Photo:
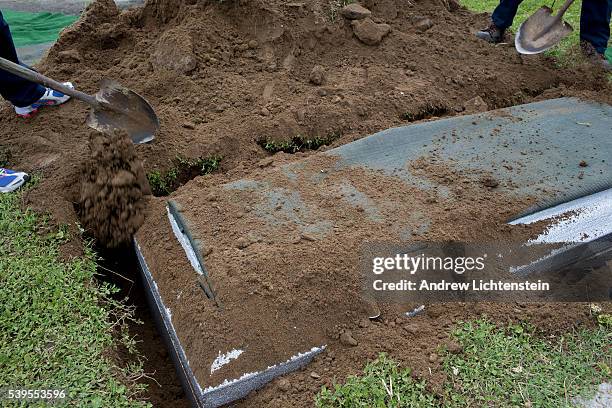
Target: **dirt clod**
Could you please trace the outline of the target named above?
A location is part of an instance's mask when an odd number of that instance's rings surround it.
[[[152,62],[156,70],[162,69],[166,69],[174,71],[181,74],[187,74],[193,71],[197,66],[197,60],[194,54],[191,38],[186,31],[179,29],[173,29],[164,33],[160,39],[152,56]]]
[[[483,186],[490,188],[495,188],[499,186],[499,181],[496,179],[490,176],[487,176],[482,179]]]
[[[463,106],[463,110],[465,114],[471,114],[484,112],[489,110],[487,103],[483,100],[481,96],[477,96],[465,102]]]
[[[391,28],[388,24],[380,23],[376,23],[370,18],[364,18],[366,19],[352,21],[353,32],[358,39],[365,44],[374,46],[380,44],[385,36],[390,32]]]
[[[323,67],[319,65],[315,65],[317,66],[314,66],[310,74],[309,79],[311,83],[318,86],[322,85],[325,81],[325,71]]]
[[[78,210],[81,222],[86,231],[96,238],[101,245],[112,248],[127,244],[143,223],[147,188],[147,184],[142,163],[137,156],[133,145],[127,134],[119,132],[112,135],[106,135],[95,132],[91,136],[90,146],[91,156],[84,166]]]
[[[428,30],[434,26],[434,24],[432,20],[428,18],[424,17],[417,20],[414,25],[417,30],[417,31],[424,32]]]
[[[351,3],[344,7],[341,11],[341,15],[345,18],[349,20],[359,20],[364,19],[371,16],[371,11],[357,3]]]
[[[286,379],[283,378],[278,381],[278,388],[283,392],[287,392],[291,390],[291,383]]]
[[[358,341],[355,339],[350,331],[344,331],[340,336],[340,341],[342,345],[346,346],[353,347],[358,345]]]

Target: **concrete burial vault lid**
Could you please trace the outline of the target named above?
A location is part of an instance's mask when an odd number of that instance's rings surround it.
[[[338,345],[338,335],[347,324],[366,317],[370,307],[361,297],[359,258],[360,245],[366,241],[397,241],[425,235],[430,239],[486,235],[486,218],[499,219],[501,224],[530,212],[612,187],[612,106],[564,98],[478,114],[433,121],[387,130],[332,150],[297,161],[279,160],[243,179],[218,186],[199,178],[175,193],[171,210],[161,201],[154,204],[149,217],[137,237],[138,246],[171,322],[202,396],[225,382],[227,395],[201,403],[213,405],[243,396],[274,376],[233,391],[231,381],[281,366],[308,352],[320,352],[320,347]],[[191,243],[199,248],[190,254]]]

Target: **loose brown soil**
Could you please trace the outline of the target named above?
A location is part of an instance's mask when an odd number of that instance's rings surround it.
[[[366,45],[355,36],[351,23],[331,12],[329,1],[288,2],[277,0],[206,1],[202,0],[149,0],[144,7],[119,12],[111,0],[97,0],[74,26],[65,31],[38,69],[59,80],[72,80],[80,90],[94,94],[101,78],[113,78],[147,98],[158,112],[162,126],[154,143],[134,147],[147,171],[168,169],[177,156],[189,158],[223,156],[222,174],[194,179],[172,195],[192,218],[211,222],[194,226],[201,239],[213,246],[206,258],[223,286],[246,280],[251,288],[223,295],[228,312],[219,312],[205,297],[180,250],[172,240],[161,199],[153,199],[141,235],[147,237],[147,251],[165,255],[149,258],[191,362],[203,361],[239,340],[278,333],[271,344],[261,344],[262,360],[280,361],[306,346],[327,343],[329,348],[307,371],[289,374],[290,391],[281,391],[275,382],[243,402],[242,406],[310,406],[319,386],[359,371],[367,360],[384,350],[438,388],[444,378],[437,364],[428,359],[456,321],[485,313],[495,320],[528,319],[550,333],[588,322],[585,305],[441,305],[428,307],[425,314],[412,319],[400,317],[398,308],[383,305],[383,321],[364,322],[355,277],[343,273],[348,266],[340,259],[356,252],[362,240],[399,235],[371,222],[358,209],[338,206],[333,194],[319,198],[306,181],[299,192],[322,203],[313,213],[339,219],[340,234],[331,241],[306,236],[297,231],[267,230],[264,237],[248,237],[246,232],[262,227],[244,209],[252,199],[247,193],[226,198],[219,186],[247,175],[283,184],[283,173],[272,167],[257,140],[289,140],[298,135],[312,138],[339,135],[332,146],[342,145],[375,132],[412,121],[474,112],[567,95],[612,102],[609,83],[603,74],[586,65],[560,69],[546,56],[519,56],[511,45],[492,46],[474,38],[474,31],[488,23],[488,16],[472,14],[451,1],[367,0],[362,4],[371,10],[373,22],[391,27],[378,45]],[[11,163],[27,171],[41,171],[42,181],[27,197],[28,205],[50,213],[56,221],[75,225],[74,203],[79,202],[81,169],[91,156],[87,146],[92,132],[85,127],[86,107],[75,101],[56,109],[48,109],[29,121],[18,119],[6,103],[0,110],[0,146],[11,146]],[[459,205],[448,212],[445,203],[400,185],[389,193],[389,180],[377,175],[344,174],[376,199],[388,194],[413,198],[402,207],[388,211],[409,216],[414,208],[425,208],[432,214],[429,239],[471,239],[477,234],[499,239],[527,233],[506,228],[506,218],[532,204],[529,199],[508,205],[508,200],[485,185],[486,173],[453,193]],[[195,369],[203,385],[213,384],[243,370],[240,360],[211,377],[204,366]],[[440,180],[457,175],[438,165],[419,169]],[[291,322],[318,328],[302,337],[292,335]],[[238,317],[230,306],[248,302],[256,313]],[[359,345],[350,348],[340,344],[339,335],[349,329]],[[275,166],[315,154],[274,155]],[[307,162],[316,170],[332,164],[320,158]],[[228,330],[231,318],[242,323],[240,332]],[[282,264],[286,256],[288,265],[302,265],[292,274]],[[243,249],[235,243],[241,238],[249,240]],[[320,259],[315,254],[337,254]],[[309,376],[315,370],[321,378]]]
[[[133,236],[144,222],[144,213],[146,202],[146,195],[148,186],[141,161],[137,157],[134,147],[127,133],[119,132],[109,135],[93,132],[90,143],[91,157],[84,165],[80,196],[78,204],[78,215],[83,227],[87,233],[95,238],[100,245],[112,248],[124,245],[129,245]]]

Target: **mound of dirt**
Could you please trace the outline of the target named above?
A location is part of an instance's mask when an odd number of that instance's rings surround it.
[[[288,141],[295,137],[324,138],[334,135],[335,147],[381,130],[413,121],[460,114],[469,109],[469,101],[479,96],[489,109],[566,95],[581,95],[610,101],[609,84],[602,74],[587,67],[560,69],[546,56],[519,56],[511,45],[493,46],[475,38],[474,31],[487,24],[489,16],[468,12],[453,1],[419,0],[408,3],[398,0],[365,0],[361,5],[371,12],[368,24],[386,29],[378,45],[366,45],[360,40],[351,19],[343,17],[336,1],[287,2],[279,0],[248,0],[221,2],[210,0],[148,0],[143,7],[120,11],[112,0],[98,0],[91,3],[79,21],[66,30],[37,69],[57,79],[73,81],[80,90],[95,94],[102,78],[112,78],[146,97],[156,109],[162,125],[154,143],[136,148],[147,172],[168,170],[177,156],[188,158],[223,156],[222,170],[243,174],[269,154],[256,143],[261,140]],[[26,170],[39,170],[69,186],[79,183],[73,167],[88,159],[86,149],[76,147],[87,145],[89,130],[83,125],[87,107],[73,101],[59,109],[49,109],[29,122],[18,121],[9,105],[0,110],[0,145],[11,146],[14,164]],[[75,219],[68,207],[45,206],[58,221],[73,224]],[[58,195],[57,184],[44,179],[37,200]],[[313,70],[326,73],[321,80],[311,80]]]
[[[87,233],[93,236],[101,245],[112,248],[130,243],[133,236],[143,224],[146,200],[145,195],[150,193],[142,165],[136,154],[133,144],[128,135],[122,132],[116,132],[110,135],[93,132],[90,145],[91,157],[84,165],[78,210],[80,220]]]

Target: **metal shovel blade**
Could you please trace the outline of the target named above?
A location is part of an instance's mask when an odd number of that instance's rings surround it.
[[[107,133],[116,130],[122,130],[126,131],[134,143],[140,144],[152,141],[160,125],[159,121],[152,107],[143,97],[111,80],[106,79],[101,82],[101,88],[95,96],[97,102],[89,116],[87,124],[94,129]]]
[[[571,33],[573,29],[570,25],[558,17],[552,15],[552,9],[546,6],[542,6],[535,13],[522,23],[515,37],[515,46],[518,52],[522,54],[538,54],[554,46]]]

